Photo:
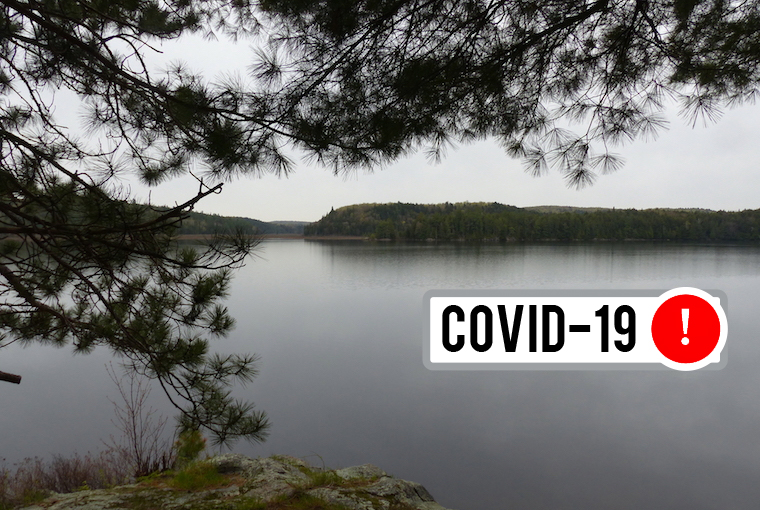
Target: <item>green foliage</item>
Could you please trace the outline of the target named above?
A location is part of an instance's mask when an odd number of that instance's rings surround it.
[[[309,484],[313,487],[340,486],[346,482],[333,470],[312,470],[309,474]]]
[[[190,491],[204,490],[224,483],[226,479],[223,475],[219,474],[214,464],[204,461],[197,461],[191,463],[173,475],[167,482],[170,487],[181,490]]]
[[[179,467],[185,466],[197,460],[206,447],[206,440],[199,430],[191,429],[180,433],[174,445],[176,456],[176,462]]]
[[[510,155],[524,159],[528,172],[542,175],[551,165],[559,169],[572,187],[591,184],[597,175],[618,169],[623,161],[610,148],[637,138],[653,137],[666,123],[662,113],[670,97],[680,101],[688,121],[719,118],[722,108],[755,98],[760,77],[760,4],[756,2],[702,0],[656,1],[562,0],[547,2],[528,0],[439,0],[299,2],[268,0],[261,7],[279,23],[275,47],[261,59],[259,75],[277,85],[271,89],[282,94],[281,81],[285,81],[282,111],[297,112],[294,129],[306,148],[338,171],[347,165],[369,166],[392,160],[422,145],[432,160],[439,159],[451,144],[495,137]]]
[[[524,209],[498,204],[481,204],[473,203],[425,205],[399,204],[368,204],[344,207],[333,211],[305,229],[306,235],[353,235],[377,239],[495,241],[549,241],[633,240],[713,242],[760,242],[760,210],[748,210],[736,212],[666,209],[638,210],[553,208],[530,208]]]
[[[236,503],[232,510],[267,510],[267,504],[263,502],[256,498],[245,498],[236,502]]]
[[[347,482],[337,474],[334,470],[324,469],[315,469],[310,467],[299,465],[298,467],[300,471],[304,473],[307,477],[306,481],[293,485],[298,491],[303,491],[319,487],[344,486]]]
[[[18,507],[24,507],[28,506],[33,505],[40,502],[46,498],[50,496],[50,492],[40,489],[31,489],[24,492],[21,496],[21,498],[18,503]]]
[[[264,414],[231,397],[229,387],[236,381],[249,381],[257,373],[253,355],[215,356],[210,353],[209,340],[227,335],[235,324],[223,304],[232,273],[252,250],[256,241],[240,231],[218,236],[193,249],[178,249],[173,239],[197,202],[222,189],[221,179],[243,171],[280,171],[279,158],[269,156],[268,130],[246,122],[232,122],[227,114],[229,95],[218,96],[183,69],[158,78],[150,73],[145,53],[162,42],[202,29],[228,34],[245,32],[257,25],[248,2],[204,2],[136,0],[97,2],[10,2],[0,8],[0,58],[6,65],[0,73],[0,143],[4,149],[0,164],[0,346],[11,342],[71,345],[77,353],[88,353],[98,347],[106,347],[138,373],[158,381],[185,420],[208,430],[215,441],[229,442],[241,436],[254,442],[264,440],[268,423]],[[200,181],[197,193],[178,200],[176,206],[162,209],[133,202],[117,179],[125,171],[139,175],[151,186],[188,172],[192,167],[211,169],[213,183]],[[51,87],[79,100],[89,125],[88,137],[81,139],[52,117]]]

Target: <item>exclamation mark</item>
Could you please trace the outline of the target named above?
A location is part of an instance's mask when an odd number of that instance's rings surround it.
[[[688,329],[689,313],[689,309],[682,309],[682,325],[684,337],[682,338],[681,343],[688,346],[689,340],[686,336]]]

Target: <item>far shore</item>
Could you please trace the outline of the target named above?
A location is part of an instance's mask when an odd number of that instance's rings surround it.
[[[264,234],[258,237],[260,237],[265,240],[271,239],[286,240],[366,240],[369,238],[365,236],[341,236],[337,235],[325,236],[305,236],[302,234]],[[204,234],[185,234],[176,236],[179,241],[199,241],[208,239],[212,237],[212,235]]]

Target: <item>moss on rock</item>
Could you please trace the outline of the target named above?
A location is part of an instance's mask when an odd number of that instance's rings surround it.
[[[369,464],[336,470],[316,468],[297,458],[284,456],[254,459],[237,454],[225,454],[203,461],[203,470],[212,469],[214,483],[185,486],[175,482],[179,475],[170,473],[145,480],[137,484],[108,489],[90,490],[69,494],[56,494],[26,509],[31,510],[254,510],[446,510],[435,502],[423,485],[390,477],[382,470]]]

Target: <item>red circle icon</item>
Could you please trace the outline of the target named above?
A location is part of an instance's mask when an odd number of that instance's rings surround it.
[[[719,342],[721,325],[719,317],[712,305],[704,299],[698,296],[687,294],[672,296],[661,304],[653,316],[651,327],[652,337],[657,348],[665,357],[674,362],[684,364],[696,363],[703,360],[713,352]]]

